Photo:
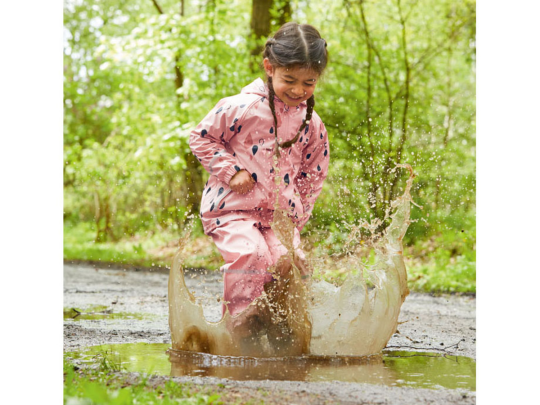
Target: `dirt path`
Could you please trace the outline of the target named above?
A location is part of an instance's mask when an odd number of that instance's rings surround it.
[[[87,346],[111,343],[171,343],[168,324],[167,274],[142,271],[111,270],[84,265],[65,265],[64,267],[64,307],[85,310],[94,306],[104,306],[118,313],[127,313],[137,315],[132,319],[119,318],[80,321],[66,320],[64,324],[64,351],[72,351]],[[338,382],[316,382],[252,381],[239,382],[208,377],[175,377],[175,381],[214,386],[231,402],[247,398],[268,403],[282,403],[401,404],[472,404],[476,402],[475,393],[447,389],[433,390]],[[387,345],[392,349],[438,351],[445,350],[450,354],[476,358],[475,298],[466,296],[446,296],[436,297],[425,294],[410,293],[402,308],[398,330]],[[222,287],[219,274],[207,274],[203,283],[200,277],[192,277],[188,274],[185,279],[188,287],[199,295],[213,297],[219,295]],[[220,315],[219,305],[215,304],[204,311],[209,320],[218,320]],[[259,389],[272,391],[272,396],[262,398]],[[156,377],[151,381],[158,383],[167,377]]]

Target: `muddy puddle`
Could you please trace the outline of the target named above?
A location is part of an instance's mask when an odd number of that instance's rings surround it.
[[[183,264],[183,247],[189,243],[189,231],[179,242],[179,248],[171,267],[169,281],[169,321],[173,350],[199,352],[220,356],[279,357],[295,357],[304,355],[327,356],[367,356],[380,354],[396,330],[400,309],[408,294],[407,275],[404,261],[402,240],[410,223],[410,209],[413,202],[410,192],[415,175],[410,165],[399,165],[393,170],[406,169],[410,173],[402,195],[393,201],[384,218],[363,219],[359,217],[356,222],[342,225],[349,235],[340,252],[331,256],[312,254],[300,266],[293,246],[294,224],[279,206],[277,193],[271,228],[288,253],[280,258],[277,264],[268,270],[273,280],[265,285],[265,291],[242,312],[232,317],[225,304],[223,317],[217,322],[209,322],[205,316],[203,307],[186,285]],[[324,275],[337,273],[343,275],[341,284],[327,282]],[[238,288],[251,289],[250,278],[238,283]],[[276,167],[276,186],[279,190],[281,180]],[[290,267],[287,271],[279,270],[286,261]]]
[[[391,386],[436,389],[462,389],[476,391],[476,362],[468,357],[443,355],[439,353],[396,351],[385,351],[379,355],[364,357],[334,356],[306,356],[275,358],[263,358],[220,356],[202,353],[170,350],[170,344],[133,343],[135,344],[118,344],[95,346],[76,354],[81,361],[90,363],[104,357],[116,364],[120,364],[125,371],[147,373],[156,375],[214,377],[240,381],[257,380],[324,382],[335,381],[373,384]]]

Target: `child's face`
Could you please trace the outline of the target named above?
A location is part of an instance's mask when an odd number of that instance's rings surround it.
[[[319,75],[311,70],[303,68],[291,68],[273,67],[266,57],[263,62],[267,76],[272,78],[275,95],[289,107],[295,107],[312,96],[315,90]]]

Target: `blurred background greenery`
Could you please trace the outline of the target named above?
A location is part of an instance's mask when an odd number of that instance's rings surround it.
[[[317,110],[328,130],[331,146],[331,163],[329,175],[311,218],[303,232],[307,250],[314,248],[328,252],[339,252],[348,235],[345,225],[368,217],[382,217],[391,200],[400,195],[407,173],[390,172],[396,163],[410,163],[418,175],[411,195],[423,209],[412,209],[414,219],[404,240],[411,289],[436,292],[476,292],[475,157],[475,0],[316,0],[312,1],[266,0],[66,0],[64,14],[64,258],[68,261],[84,261],[153,267],[167,267],[190,215],[197,217],[201,191],[208,175],[189,151],[188,134],[221,98],[238,93],[243,86],[262,76],[260,50],[267,37],[286,21],[307,22],[317,27],[327,42],[331,60],[316,93]],[[196,218],[186,265],[216,269],[222,261],[220,256]]]

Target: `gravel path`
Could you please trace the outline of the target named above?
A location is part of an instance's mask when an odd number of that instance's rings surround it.
[[[112,308],[115,313],[128,313],[138,315],[130,320],[125,318],[75,321],[69,319],[64,322],[64,351],[71,351],[88,346],[112,343],[171,343],[168,325],[167,274],[158,272],[106,269],[85,265],[64,264],[64,308],[74,308],[84,311],[97,305]],[[250,399],[271,404],[296,403],[323,404],[327,403],[356,404],[476,404],[476,394],[467,391],[443,389],[435,390],[340,382],[235,381],[206,377],[174,377],[175,381],[212,386],[231,402]],[[400,315],[398,331],[389,342],[388,347],[397,350],[432,351],[445,351],[449,354],[476,358],[476,332],[475,313],[476,299],[472,297],[447,295],[437,297],[426,294],[411,293],[406,299]],[[188,287],[198,295],[209,298],[205,314],[209,320],[218,321],[221,308],[213,298],[219,295],[222,287],[220,275],[209,273],[203,280],[194,273],[185,275]],[[156,384],[170,377],[155,377],[151,381]],[[271,391],[271,396],[261,397],[260,389]],[[133,373],[132,378],[137,378],[137,374]]]

